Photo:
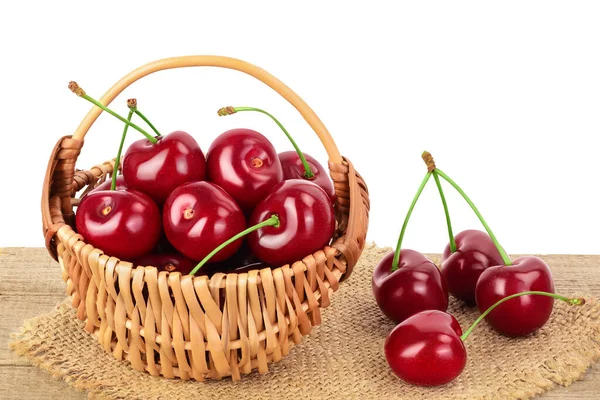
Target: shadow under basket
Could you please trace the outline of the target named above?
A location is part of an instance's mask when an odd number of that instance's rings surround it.
[[[348,159],[341,156],[330,134],[311,108],[292,90],[266,71],[244,61],[218,56],[186,56],[160,60],[140,67],[117,82],[99,101],[106,106],[128,86],[148,74],[167,69],[197,66],[210,66],[238,70],[258,79],[276,91],[296,108],[319,137],[329,156],[329,169],[337,197],[335,205],[336,231],[328,246],[291,264],[272,269],[268,268],[241,273],[216,273],[210,277],[161,272],[155,267],[134,265],[111,256],[85,242],[85,238],[74,231],[75,213],[80,198],[113,174],[114,161],[109,161],[84,171],[74,169],[85,135],[102,111],[98,106],[92,108],[73,135],[61,138],[52,152],[45,178],[42,197],[42,218],[46,245],[52,257],[58,261],[78,318],[85,322],[85,329],[95,335],[104,349],[118,359],[128,361],[134,369],[170,378],[205,380],[231,376],[234,381],[255,370],[261,373],[268,371],[268,363],[278,361],[316,325],[321,322],[320,308],[329,306],[332,293],[337,290],[340,282],[349,277],[364,248],[369,216],[369,199],[366,184]]]

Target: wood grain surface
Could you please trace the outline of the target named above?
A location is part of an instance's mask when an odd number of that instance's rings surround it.
[[[23,358],[17,356],[8,349],[9,334],[18,329],[25,320],[50,311],[65,298],[65,285],[61,279],[58,264],[49,257],[45,249],[39,248],[0,248],[0,399],[84,399],[88,397],[30,364]],[[576,292],[590,294],[600,298],[600,256],[578,256],[548,255],[543,257],[552,269],[557,292],[568,295]],[[596,363],[581,380],[568,387],[559,387],[539,397],[541,399],[600,399],[600,363]],[[579,260],[577,268],[570,267],[567,257],[571,260],[575,257]]]

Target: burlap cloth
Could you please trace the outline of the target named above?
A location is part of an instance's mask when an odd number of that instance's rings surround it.
[[[551,389],[555,384],[568,385],[582,376],[586,370],[600,355],[600,302],[587,296],[588,303],[582,307],[576,307],[557,301],[550,321],[535,335],[522,339],[510,339],[496,334],[485,324],[480,324],[466,342],[468,363],[461,376],[450,384],[437,388],[421,388],[405,384],[393,375],[386,363],[383,353],[383,342],[393,326],[379,311],[371,293],[371,275],[374,265],[388,250],[369,245],[365,251],[351,278],[342,284],[333,297],[332,305],[323,312],[323,322],[279,363],[271,364],[268,374],[254,373],[235,383],[230,380],[201,382],[170,380],[135,371],[103,351],[94,338],[86,333],[68,305],[63,302],[51,313],[26,321],[20,332],[13,334],[12,348],[18,353],[26,356],[35,364],[78,389],[87,391],[90,398],[161,399],[354,399],[526,399]],[[478,316],[477,310],[466,308],[452,299],[448,311],[457,318],[464,331]]]

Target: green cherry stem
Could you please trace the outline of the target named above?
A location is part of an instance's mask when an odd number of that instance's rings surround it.
[[[111,186],[110,190],[116,190],[117,176],[121,158],[122,151],[126,137],[129,126],[128,124],[125,124],[121,139],[118,150],[113,171],[112,177]],[[135,106],[133,101],[131,101],[135,99],[129,99],[127,103],[130,109],[128,115],[127,120],[130,121],[135,111]]]
[[[150,126],[152,130],[156,133],[157,136],[162,136],[158,130],[155,127],[148,119],[144,114],[143,114],[136,108],[134,112],[137,115]]]
[[[391,272],[397,271],[399,262],[401,246],[408,222],[410,218],[414,208],[423,190],[430,178],[432,173],[428,171],[423,180],[410,206],[404,221],[400,235],[397,244],[392,264]]]
[[[118,119],[122,122],[130,126],[138,131],[144,135],[151,143],[156,144],[158,140],[140,127],[133,123],[129,121],[114,111],[105,106],[93,98],[87,95],[83,89],[75,82],[71,81],[68,86],[71,91],[77,95],[83,98],[105,111]]]
[[[446,200],[443,191],[439,177],[435,169],[432,173],[437,187],[438,189],[443,206],[446,218],[450,247],[451,253],[454,253],[457,249],[455,238],[453,234],[452,226],[448,208]]]
[[[190,275],[193,275],[204,265],[217,253],[228,245],[246,235],[261,228],[268,226],[272,226],[276,228],[280,227],[280,221],[279,217],[274,213],[271,217],[266,220],[246,229],[227,240],[218,246],[203,259],[190,273]]]
[[[529,295],[539,295],[548,297],[552,297],[559,300],[563,301],[571,305],[575,305],[580,306],[585,304],[585,298],[568,298],[557,294],[539,291],[525,291],[505,297],[497,302],[489,308],[477,318],[475,322],[465,331],[461,337],[461,341],[465,341],[470,334],[477,325],[493,310],[498,306],[503,303],[509,300],[520,296]]]
[[[258,108],[250,107],[237,107],[227,106],[229,107],[224,107],[218,110],[218,115],[223,116],[230,115],[238,112],[249,111],[257,112],[262,113],[268,116],[275,122],[288,138],[291,143],[295,149],[304,167],[305,171],[305,178],[310,179],[314,178],[314,174],[311,169],[305,157],[292,137],[282,124],[271,114],[264,110]]]
[[[429,172],[432,172],[441,199],[445,214],[448,232],[449,236],[449,240],[451,253],[455,252],[457,248],[452,228],[451,221],[447,204],[443,190],[440,182],[439,177],[436,171],[436,167],[435,162],[432,155],[427,151],[422,152],[422,158],[427,166]]]
[[[459,192],[472,209],[479,219],[484,227],[491,238],[494,244],[498,250],[506,266],[512,265],[512,261],[508,255],[499,243],[495,236],[488,225],[483,217],[477,208],[474,204],[462,189],[449,177],[442,171],[436,167],[436,173],[445,180]]]

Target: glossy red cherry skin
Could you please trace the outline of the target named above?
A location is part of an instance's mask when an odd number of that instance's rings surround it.
[[[394,328],[385,341],[384,348],[386,359],[392,370],[397,376],[406,382],[421,386],[437,386],[446,384],[460,375],[466,365],[467,357],[466,349],[461,339],[462,331],[458,322],[452,315],[436,310],[429,310],[420,312],[403,321]]]
[[[476,287],[476,300],[478,309],[483,312],[498,301],[507,296],[525,291],[542,291],[554,293],[554,285],[550,270],[546,263],[538,257],[526,256],[514,260],[511,266],[498,265],[488,268],[481,274]],[[490,312],[485,319],[496,331],[509,336],[523,336],[533,333],[544,325],[548,320],[553,309],[554,299],[546,296],[524,295],[507,301]]]
[[[475,305],[475,289],[477,281],[484,270],[491,266],[502,265],[503,261],[501,255],[488,234],[478,230],[465,230],[455,236],[455,241],[458,249],[452,254],[448,243],[443,253],[441,268],[449,293],[458,299],[462,300],[471,305]]]
[[[296,151],[287,151],[278,154],[283,170],[283,177],[285,180],[292,179],[305,179],[305,169],[299,156]],[[303,154],[315,177],[309,180],[321,187],[328,195],[333,203],[335,202],[336,196],[333,184],[326,169],[315,159],[311,156],[303,152]]]
[[[249,227],[266,220],[274,214],[278,215],[280,219],[280,227],[266,226],[248,235],[248,242],[253,253],[261,260],[270,265],[279,266],[300,260],[329,244],[335,230],[335,217],[332,205],[328,196],[323,189],[309,181],[297,179],[283,181],[274,187],[270,195],[257,205],[252,214],[249,223]]]
[[[182,184],[188,182],[205,180],[206,161],[203,153],[195,139],[187,133],[182,131],[176,131],[166,135],[157,137],[158,143],[152,144],[148,139],[141,139],[132,143],[129,147],[123,159],[123,174],[128,187],[145,193],[157,202],[161,206],[173,190]]]
[[[150,253],[137,259],[134,264],[142,266],[153,266],[159,269],[159,271],[175,272],[179,272],[184,275],[189,273],[197,264],[195,261],[188,258],[181,254],[175,253],[166,254]]]
[[[159,209],[149,197],[140,192],[126,190],[128,191],[97,191],[90,193],[82,199],[77,210],[76,219],[76,228],[86,242],[102,250],[105,254],[129,261],[151,251],[158,241],[161,231],[161,222]]]
[[[112,179],[109,177],[107,180],[99,185],[91,191],[89,192],[93,192],[103,190],[109,190],[111,189]],[[125,190],[127,189],[127,185],[123,176],[124,175],[119,175],[116,179],[116,186],[115,190]]]
[[[276,184],[283,180],[283,173],[280,161],[274,148],[267,138],[255,131],[248,129],[232,129],[218,136],[209,149],[207,156],[208,179],[226,190],[244,211],[251,211],[255,205],[265,198]]]
[[[372,288],[375,299],[382,312],[389,318],[398,323],[403,321],[412,315],[425,310],[435,310],[446,311],[448,304],[448,293],[441,272],[432,261],[422,254],[413,250],[401,249],[398,267],[397,271],[391,272],[394,255],[393,251],[387,254],[375,267],[372,278]]]
[[[172,192],[165,203],[163,211],[163,224],[166,235],[169,241],[179,252],[194,260],[201,260],[219,245],[246,228],[245,218],[241,210],[234,200],[221,188],[214,184],[207,182],[192,182],[180,186]],[[230,244],[215,255],[211,260],[214,262],[223,260],[234,254],[241,246],[242,238]]]

